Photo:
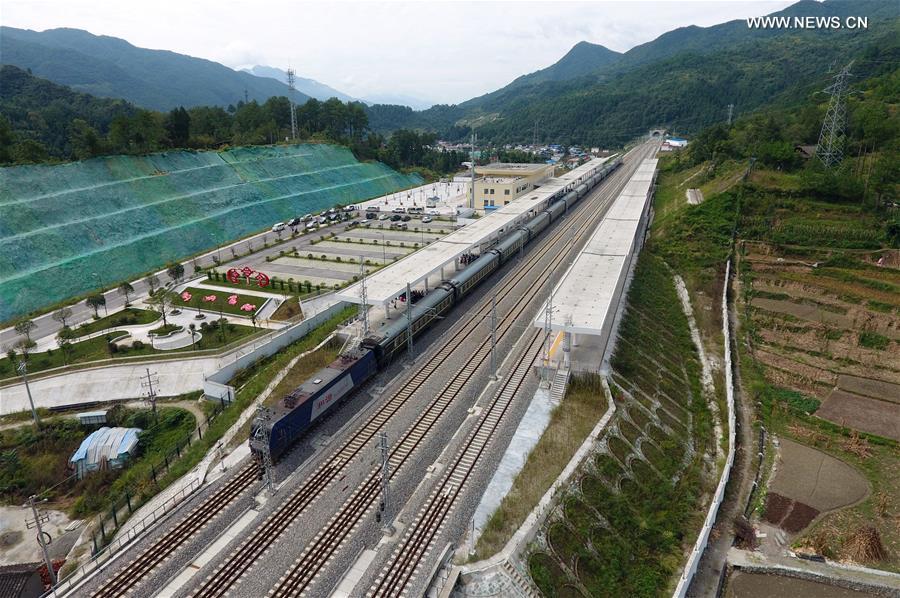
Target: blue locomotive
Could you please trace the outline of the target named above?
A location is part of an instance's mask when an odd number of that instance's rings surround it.
[[[406,350],[408,327],[415,338],[437,318],[443,316],[483,280],[499,268],[552,223],[559,219],[574,204],[621,163],[621,158],[609,162],[593,176],[555,201],[528,221],[512,231],[493,247],[471,261],[451,279],[444,281],[408,308],[411,312],[411,323],[404,317],[396,320],[362,341],[361,346],[341,355],[337,360],[322,369],[255,419],[251,428],[250,447],[255,459],[261,461],[266,441],[273,461],[278,460],[317,419],[366,382],[399,353]]]

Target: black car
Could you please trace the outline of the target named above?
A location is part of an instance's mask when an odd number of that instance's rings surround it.
[[[376,213],[368,212],[365,214],[365,218],[368,220],[376,219],[377,218],[377,214]]]
[[[394,222],[399,221],[403,218],[398,214],[395,214],[389,219]]]
[[[286,223],[288,227],[294,227],[300,224],[301,220],[301,218],[297,217],[298,218],[293,218],[291,219]]]
[[[411,218],[409,215],[405,215],[403,216],[402,217],[402,221],[407,222],[411,220]]]

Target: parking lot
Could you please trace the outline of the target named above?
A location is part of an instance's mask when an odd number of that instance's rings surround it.
[[[386,219],[366,219],[365,212],[346,212],[348,220],[333,222],[311,231],[305,231],[305,223],[273,233],[270,240],[275,243],[256,253],[230,261],[217,269],[221,274],[234,267],[241,268],[248,267],[255,271],[265,273],[271,280],[292,281],[296,283],[331,290],[359,279],[361,261],[368,273],[405,256],[455,230],[457,226],[453,220],[438,219],[423,223],[423,215],[412,215],[385,213]],[[402,220],[391,221],[396,216]]]

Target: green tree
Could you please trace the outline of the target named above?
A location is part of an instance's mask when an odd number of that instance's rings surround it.
[[[52,313],[52,318],[61,324],[63,328],[66,328],[68,320],[72,315],[72,311],[69,307],[64,307]]]
[[[130,294],[134,292],[134,288],[128,281],[123,282],[119,285],[117,290],[119,294],[125,297],[125,305],[128,306],[130,302]]]
[[[99,318],[99,309],[101,306],[105,306],[106,302],[104,295],[100,294],[96,294],[90,296],[86,298],[85,303],[86,306],[94,310],[94,317],[95,319]]]
[[[167,268],[167,273],[170,278],[174,282],[178,283],[183,278],[184,274],[184,266],[180,263],[171,263]]]
[[[161,288],[150,297],[147,302],[163,319],[163,326],[167,326],[167,314],[169,309],[176,299],[176,295],[167,289]]]
[[[31,340],[30,334],[33,330],[37,328],[37,326],[33,320],[29,319],[24,319],[17,322],[14,327],[15,331],[24,335],[29,343]]]
[[[79,160],[94,157],[103,153],[104,149],[102,140],[96,130],[85,121],[81,119],[74,119],[69,126],[69,144],[72,156]]]
[[[41,143],[32,139],[26,139],[13,146],[12,151],[12,157],[15,162],[20,163],[39,163],[47,160],[49,155],[45,146]]]
[[[166,119],[165,126],[169,139],[174,147],[186,147],[190,136],[191,124],[191,118],[187,110],[183,107],[179,107],[169,112]]]

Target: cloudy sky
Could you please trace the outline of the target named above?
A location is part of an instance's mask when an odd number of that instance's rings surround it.
[[[299,75],[315,79],[356,97],[412,96],[432,102],[455,103],[495,90],[518,76],[552,64],[578,41],[586,40],[622,52],[675,28],[692,24],[704,26],[780,10],[794,2],[781,0],[530,2],[311,2],[291,0],[156,0],[147,3],[130,0],[3,0],[2,25],[39,30],[61,27],[81,28],[93,33],[120,37],[140,47],[169,50],[216,61],[234,68],[263,64],[285,68],[292,64]]]

